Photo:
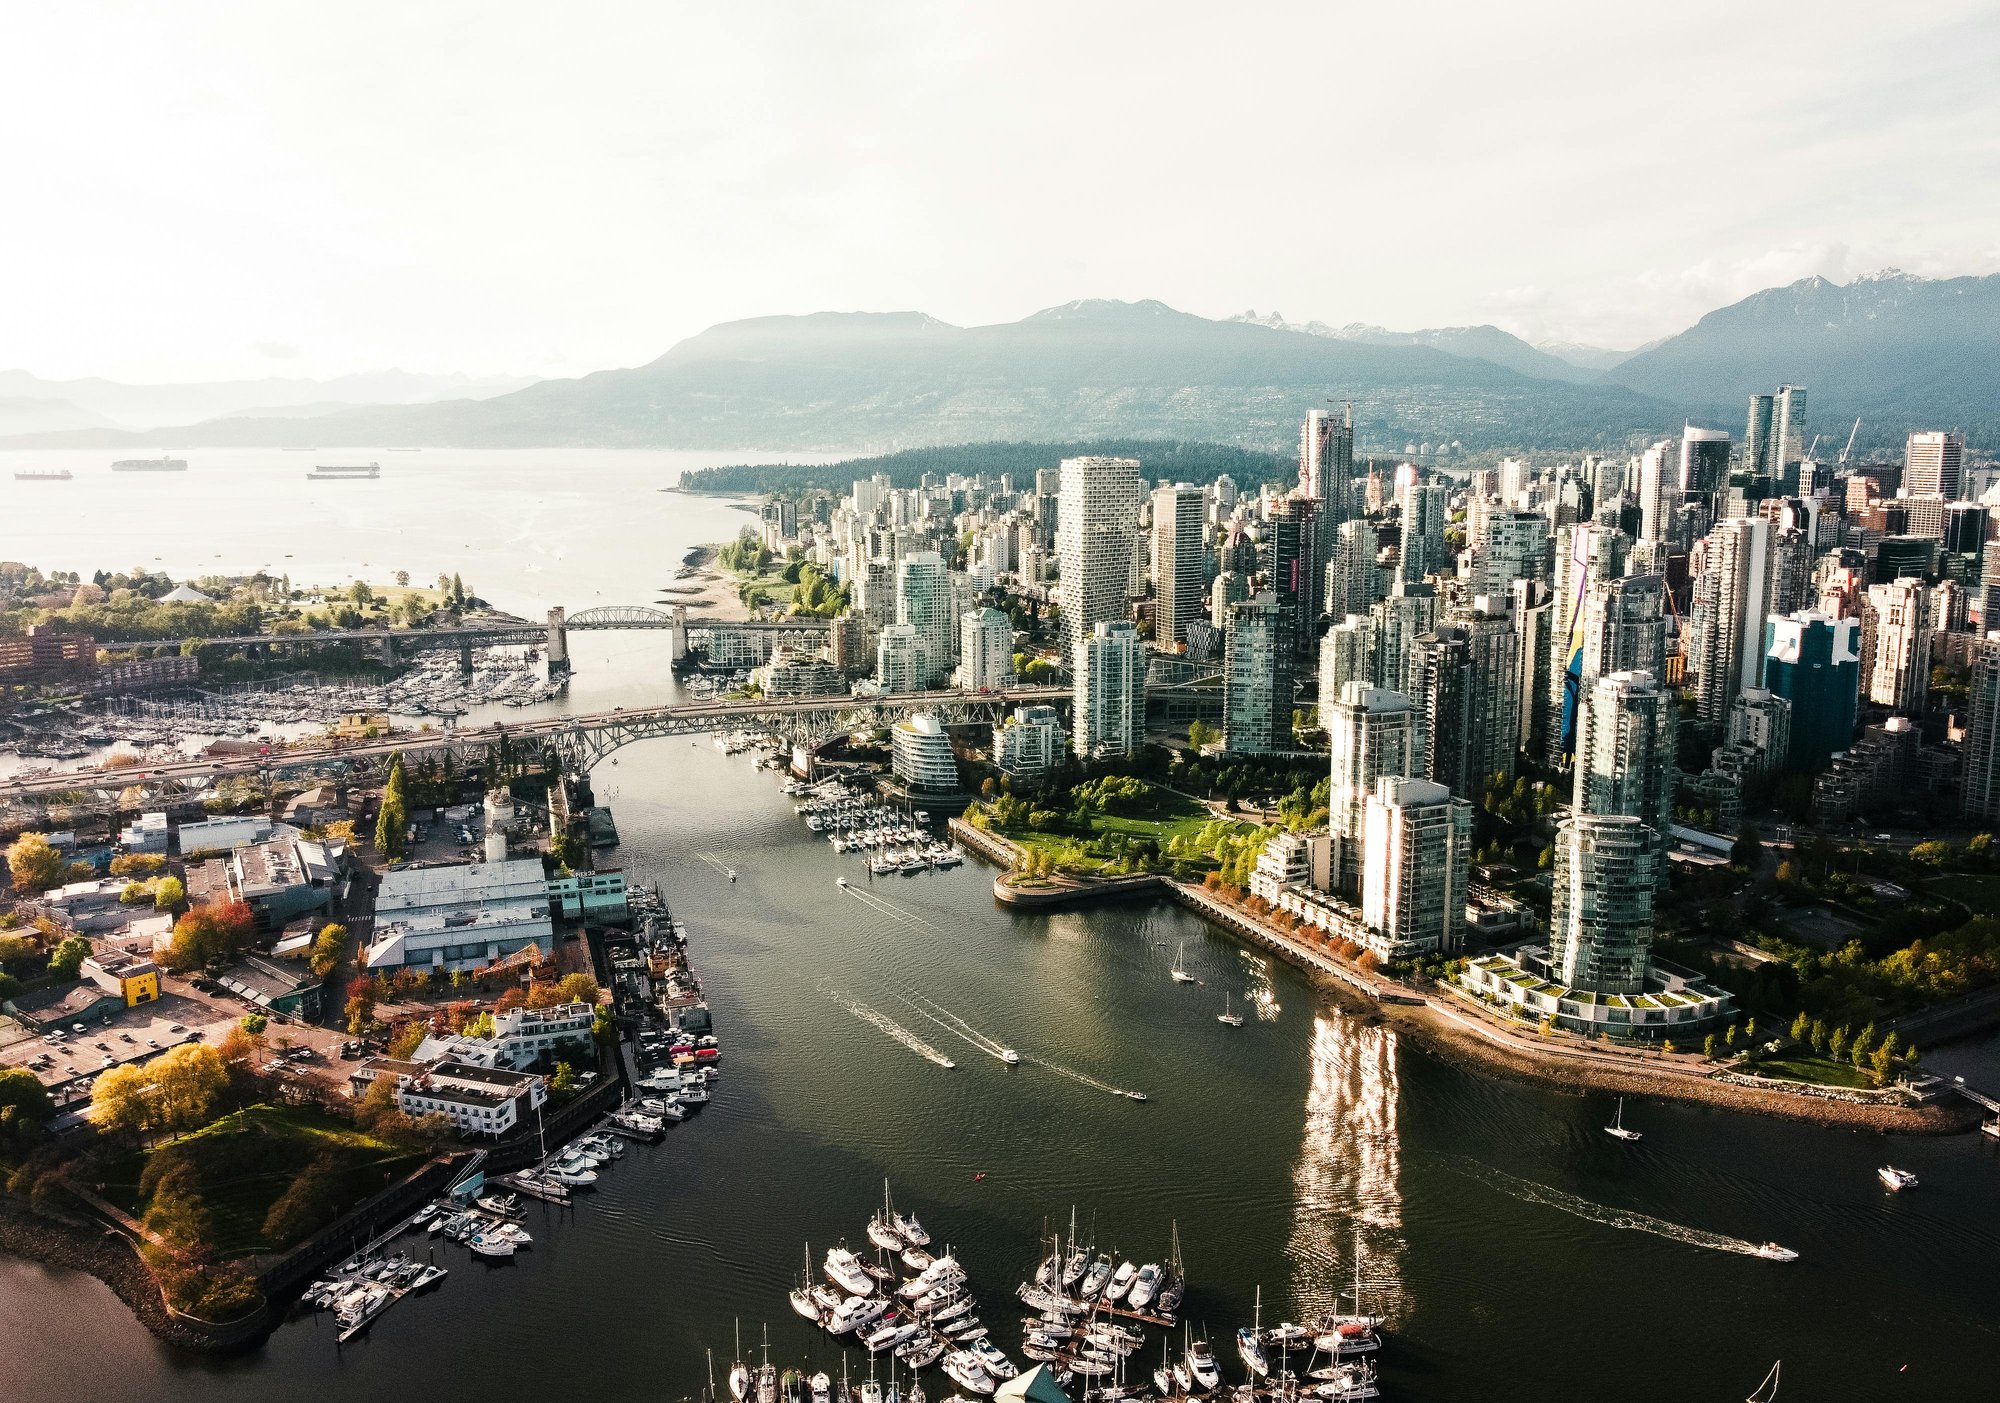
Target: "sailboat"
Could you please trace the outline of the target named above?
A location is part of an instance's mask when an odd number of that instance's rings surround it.
[[[1186,1281],[1178,1234],[1177,1219],[1171,1223],[1171,1241],[1170,1252],[1165,1267],[1164,1280],[1157,1299],[1156,1308],[1161,1314],[1171,1316],[1177,1312],[1185,1296]]]
[[[762,1361],[755,1380],[755,1403],[777,1403],[779,1392],[779,1379],[777,1370],[769,1363],[768,1325],[763,1331]]]
[[[866,1229],[866,1234],[871,1242],[885,1251],[900,1252],[908,1245],[900,1232],[890,1199],[889,1182],[885,1177],[884,1186],[884,1203],[882,1209],[870,1219]]]
[[[1620,1096],[1618,1100],[1616,1115],[1612,1125],[1604,1128],[1606,1133],[1617,1139],[1630,1142],[1636,1142],[1642,1138],[1643,1133],[1623,1127],[1622,1120],[1624,1097]]]
[[[1746,1403],[1773,1403],[1777,1396],[1780,1377],[1781,1360],[1775,1362],[1771,1370],[1764,1380],[1746,1399]]]
[[[1177,949],[1176,957],[1170,971],[1171,979],[1177,983],[1195,983],[1195,977],[1184,968],[1184,955],[1185,945],[1183,941]]]
[[[812,1296],[812,1288],[815,1283],[811,1265],[809,1241],[805,1246],[804,1272],[799,1286],[789,1293],[789,1300],[795,1312],[803,1318],[816,1323],[820,1322],[819,1306]]]
[[[1217,1016],[1217,1021],[1226,1025],[1234,1027],[1241,1027],[1244,1023],[1243,1017],[1232,1012],[1229,1003],[1229,996],[1225,992],[1225,1011]]]
[[[736,1339],[735,1358],[728,1373],[727,1380],[730,1393],[737,1403],[741,1403],[750,1395],[752,1384],[752,1373],[742,1358],[740,1340],[740,1320],[736,1328]]]
[[[1267,1377],[1270,1371],[1270,1364],[1263,1345],[1261,1326],[1261,1285],[1256,1292],[1253,1326],[1247,1329],[1239,1328],[1237,1335],[1238,1352],[1247,1370],[1256,1378]]]

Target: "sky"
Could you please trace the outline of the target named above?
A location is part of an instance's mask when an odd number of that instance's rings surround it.
[[[705,326],[742,317],[823,310],[920,310],[963,326],[1011,320],[1078,297],[1155,298],[1208,317],[1244,311],[1406,329],[1490,321],[1525,337],[1624,348],[1679,331],[1719,304],[1815,273],[1841,281],[1888,266],[1933,276],[2000,272],[2000,9],[1987,0],[1783,3],[1266,3],[579,3],[431,0],[326,4],[5,0],[0,6],[0,369],[166,381],[377,370],[564,375],[648,361]]]

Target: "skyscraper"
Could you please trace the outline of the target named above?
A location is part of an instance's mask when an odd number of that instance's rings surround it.
[[[1412,700],[1420,717],[1420,773],[1461,796],[1476,799],[1489,775],[1513,775],[1518,734],[1519,642],[1504,612],[1487,612],[1484,596],[1476,603],[1476,612],[1452,624],[1443,624],[1415,643],[1411,664]]]
[[[1226,750],[1239,753],[1269,753],[1292,748],[1293,665],[1290,650],[1284,646],[1279,605],[1268,592],[1230,607],[1225,634],[1223,743]]]
[[[1326,507],[1326,519],[1335,524],[1352,516],[1353,442],[1354,437],[1352,404],[1345,405],[1339,415],[1320,410],[1309,411],[1301,430],[1299,487],[1304,496],[1320,500]]]
[[[1951,502],[1959,497],[1963,487],[1964,436],[1960,433],[1937,431],[1909,433],[1906,443],[1906,460],[1901,491],[1911,497],[1937,495]]]
[[[1654,542],[1664,541],[1673,509],[1681,500],[1677,489],[1678,465],[1674,460],[1670,441],[1661,439],[1643,452],[1638,465],[1638,493],[1642,520],[1638,539]]]
[[[1580,695],[1587,695],[1599,676],[1639,670],[1661,680],[1665,677],[1667,614],[1666,582],[1661,575],[1643,574],[1591,581],[1585,601],[1582,626],[1581,663],[1579,674]]]
[[[1920,715],[1927,694],[1931,629],[1930,593],[1921,579],[1901,578],[1886,584],[1871,585],[1863,608],[1872,626],[1873,656],[1867,671],[1869,700],[1907,716]]]
[[[876,678],[884,692],[894,694],[925,690],[924,673],[924,646],[915,628],[901,624],[890,624],[881,629],[877,642]]]
[[[1450,490],[1441,484],[1414,485],[1406,492],[1402,514],[1402,529],[1398,575],[1406,581],[1421,582],[1429,574],[1446,571],[1450,561],[1445,532]]]
[[[1382,775],[1368,801],[1362,891],[1363,920],[1392,957],[1456,951],[1463,943],[1472,833],[1472,806],[1440,785],[1419,779]]]
[[[1629,538],[1616,528],[1593,524],[1577,524],[1560,534],[1554,565],[1555,576],[1548,636],[1553,651],[1550,669],[1551,705],[1550,762],[1564,765],[1574,743],[1576,714],[1581,700],[1584,614],[1588,591],[1593,581],[1624,576]]]
[[[1260,549],[1261,563],[1278,606],[1280,631],[1286,648],[1296,654],[1311,657],[1316,639],[1315,622],[1320,612],[1323,563],[1317,543],[1320,503],[1315,499],[1292,493],[1272,503],[1267,536]]]
[[[1643,994],[1654,929],[1657,847],[1647,825],[1631,815],[1579,815],[1559,823],[1555,845],[1550,934],[1551,964],[1557,981],[1575,990],[1605,994]]]
[[[1742,517],[1720,522],[1704,541],[1702,566],[1695,583],[1694,614],[1688,653],[1688,670],[1694,674],[1698,716],[1705,722],[1719,728],[1737,691],[1756,684],[1762,668],[1761,641],[1767,612],[1769,522],[1760,517]]]
[[[1141,496],[1138,460],[1104,457],[1063,459],[1060,472],[1057,543],[1061,580],[1064,653],[1075,667],[1081,645],[1099,623],[1125,620]]]
[[[1627,671],[1601,675],[1587,695],[1577,745],[1572,809],[1579,815],[1630,815],[1644,823],[1656,854],[1655,873],[1662,881],[1666,880],[1671,836],[1677,753],[1678,709],[1677,696],[1648,673]]]
[[[1074,750],[1080,758],[1130,757],[1143,743],[1146,720],[1146,657],[1143,643],[1130,621],[1098,621],[1079,647],[1073,689]]]
[[[1990,634],[1975,646],[1971,669],[1969,718],[1963,743],[1962,810],[1967,819],[1980,823],[2000,821],[2000,639]]]
[[[1013,679],[1012,656],[1013,629],[1009,617],[997,608],[983,607],[968,611],[960,617],[960,636],[958,682],[961,687],[974,690],[998,690],[1009,686]]]
[[[1206,577],[1204,491],[1198,486],[1184,483],[1157,488],[1152,495],[1153,594],[1154,643],[1164,648],[1176,648],[1185,642],[1187,625],[1201,616]]]
[[[1771,424],[1769,475],[1780,482],[1785,492],[1796,491],[1799,467],[1804,457],[1807,445],[1805,434],[1807,391],[1803,386],[1781,385],[1774,400]]]
[[[1744,449],[1743,467],[1754,477],[1770,476],[1774,396],[1753,394],[1747,398],[1749,407]]]
[[[1504,596],[1515,578],[1548,579],[1552,553],[1548,519],[1539,512],[1498,509],[1481,514],[1477,532],[1470,536],[1463,572],[1470,594]]]
[[[1684,499],[1709,500],[1728,480],[1731,444],[1728,432],[1685,425],[1681,443],[1678,488]]]
[[[1334,701],[1322,705],[1323,721],[1329,736],[1331,755],[1329,830],[1334,842],[1335,889],[1351,895],[1359,890],[1368,801],[1383,776],[1412,777],[1416,761],[1417,719],[1410,700],[1399,692],[1357,681],[1345,684]]]
[[[1321,637],[1318,671],[1319,712],[1322,728],[1328,726],[1332,707],[1338,700],[1344,687],[1350,682],[1377,685],[1375,657],[1378,626],[1370,616],[1350,615],[1334,625]]]
[[[1789,768],[1813,773],[1825,767],[1833,754],[1847,749],[1854,736],[1860,671],[1857,621],[1806,610],[1781,618],[1773,618],[1767,623],[1763,687],[1790,702],[1792,708],[1788,757]]]
[[[1379,545],[1375,527],[1365,519],[1353,519],[1340,523],[1336,529],[1333,550],[1325,571],[1324,612],[1336,621],[1350,614],[1365,613],[1381,595],[1381,572],[1375,561]]]
[[[943,684],[957,658],[954,602],[950,578],[943,558],[934,550],[909,554],[897,563],[896,622],[915,628],[921,647],[923,685],[928,688]]]
[[[1410,664],[1415,641],[1431,631],[1437,623],[1437,600],[1434,587],[1426,583],[1398,580],[1387,597],[1370,608],[1369,617],[1374,626],[1373,647],[1373,679],[1376,684],[1412,695]]]

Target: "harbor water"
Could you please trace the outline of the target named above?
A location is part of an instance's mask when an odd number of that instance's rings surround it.
[[[804,827],[772,777],[707,743],[678,738],[628,746],[594,776],[625,841],[615,858],[636,879],[659,880],[686,926],[726,1055],[713,1102],[653,1148],[635,1146],[569,1209],[527,1205],[534,1249],[491,1268],[450,1247],[443,1289],[401,1304],[343,1349],[327,1315],[302,1315],[245,1357],[196,1359],[156,1343],[94,1279],[0,1258],[0,1398],[218,1402],[273,1397],[340,1403],[420,1392],[435,1403],[576,1391],[672,1400],[701,1390],[711,1350],[721,1379],[740,1335],[751,1358],[768,1323],[773,1363],[839,1369],[839,1354],[786,1307],[808,1241],[816,1258],[842,1237],[855,1247],[883,1184],[963,1259],[998,1344],[1015,1353],[1010,1303],[1045,1226],[1078,1222],[1100,1248],[1137,1261],[1161,1260],[1176,1222],[1191,1285],[1183,1315],[1240,1377],[1229,1341],[1261,1286],[1265,1324],[1326,1309],[1351,1282],[1359,1233],[1366,1307],[1390,1317],[1382,1396],[1431,1403],[1615,1396],[1630,1400],[1740,1399],[1782,1358],[1785,1397],[1824,1400],[1983,1398],[2000,1336],[2000,1143],[1981,1136],[1906,1141],[1635,1100],[1625,1110],[1643,1142],[1610,1140],[1611,1100],[1530,1090],[1436,1059],[1169,905],[1026,916],[995,907],[985,865],[877,880]],[[475,511],[496,532],[515,510],[538,521],[514,563],[490,543],[466,579],[503,608],[647,602],[689,547],[749,519],[724,504],[650,492],[676,467],[661,455],[589,455],[595,477],[545,455],[470,455],[442,472],[482,483]],[[222,503],[201,538],[226,552],[210,569],[254,568],[293,537],[304,497],[378,485],[304,482],[302,454],[270,455],[290,481]],[[575,634],[574,708],[643,704],[672,695],[663,635]],[[313,555],[429,575],[465,566],[424,557],[398,495],[388,516],[314,532]],[[135,561],[44,552],[6,527],[0,554],[54,568],[121,568]],[[1921,1191],[1887,1194],[1873,1172],[1888,1161],[1916,1171]],[[1991,1041],[1937,1054],[1975,1069],[2000,1063]],[[416,489],[410,512],[441,509],[463,486]],[[1770,1239],[1799,1251],[1797,1263],[1764,1262],[1743,1250]],[[883,1028],[887,1020],[957,1063],[946,1070]],[[1247,1017],[1241,1029],[1216,1022],[1225,994]],[[1167,975],[1181,943],[1197,985]],[[1020,1052],[1012,1067],[979,1049],[983,1039]],[[226,542],[271,542],[246,560]]]

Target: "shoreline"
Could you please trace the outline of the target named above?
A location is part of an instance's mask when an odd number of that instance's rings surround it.
[[[25,1261],[88,1275],[102,1282],[152,1335],[164,1343],[195,1354],[212,1355],[241,1352],[247,1343],[226,1343],[185,1326],[169,1313],[155,1277],[125,1238],[108,1228],[95,1228],[40,1213],[0,1194],[0,1251]]]
[[[1726,1109],[1799,1122],[1893,1134],[1948,1135],[1975,1131],[1981,1118],[1975,1107],[1944,1103],[1921,1105],[1855,1101],[1721,1079],[1696,1067],[1581,1047],[1535,1045],[1452,1007],[1449,994],[1429,994],[1378,974],[1320,967],[1321,955],[1310,958],[1289,938],[1244,910],[1161,874],[1148,881],[1122,880],[1114,886],[1074,878],[1024,901],[1004,895],[1005,870],[994,880],[995,902],[1013,909],[1037,910],[1072,904],[1133,899],[1164,900],[1185,908],[1235,942],[1247,938],[1228,924],[1235,920],[1257,932],[1257,943],[1301,973],[1316,990],[1350,1012],[1390,1025],[1429,1055],[1511,1081],[1567,1095],[1622,1094]],[[1000,854],[1016,848],[1006,837],[952,819],[952,834],[986,861],[1002,866]]]

